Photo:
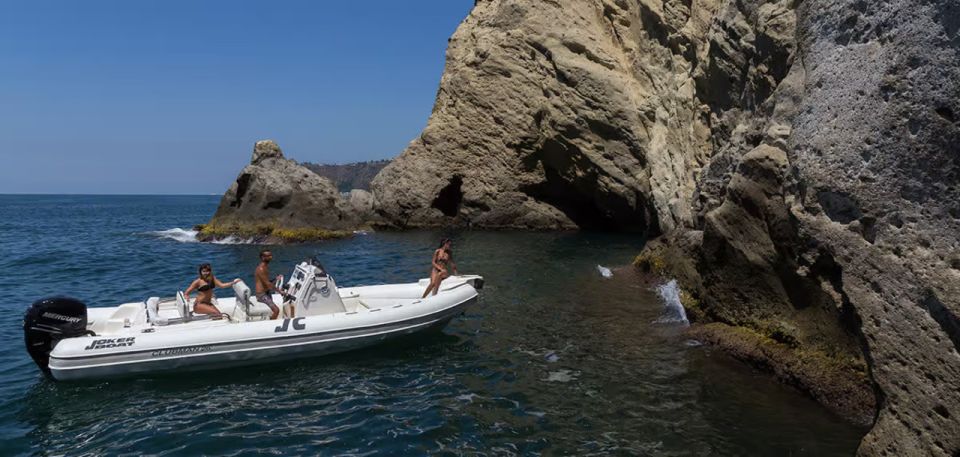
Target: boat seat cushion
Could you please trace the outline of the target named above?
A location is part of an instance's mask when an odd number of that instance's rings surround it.
[[[150,297],[146,302],[147,321],[154,325],[168,325],[168,319],[160,317],[159,312],[159,297]]]
[[[268,317],[272,315],[272,311],[270,307],[265,304],[260,302],[254,298],[251,298],[250,302],[250,306],[248,309],[248,315],[255,316]]]
[[[237,300],[237,308],[241,309],[247,318],[252,317],[268,317],[272,314],[272,310],[265,304],[261,303],[254,298],[250,289],[243,281],[239,281],[232,286]]]
[[[112,333],[117,332],[126,327],[130,327],[142,311],[141,305],[136,303],[129,303],[118,306],[103,322],[100,330],[104,333]]]
[[[177,291],[176,295],[178,308],[181,317],[186,319],[191,316],[189,303],[183,291]]]

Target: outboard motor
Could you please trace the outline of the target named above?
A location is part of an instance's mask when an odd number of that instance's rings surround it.
[[[87,310],[85,304],[75,299],[63,297],[51,297],[34,302],[25,314],[23,327],[26,346],[27,351],[44,373],[49,375],[49,354],[61,339],[86,335],[90,333],[87,329]]]

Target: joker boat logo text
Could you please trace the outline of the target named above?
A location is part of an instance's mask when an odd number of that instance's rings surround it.
[[[106,348],[123,347],[132,346],[135,341],[135,337],[130,337],[126,338],[114,338],[94,340],[90,345],[84,348],[84,350],[93,350]]]

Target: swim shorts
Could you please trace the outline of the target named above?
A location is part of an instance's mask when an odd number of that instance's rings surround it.
[[[275,304],[272,298],[272,294],[268,293],[259,295],[256,297],[258,301],[267,305],[271,307],[271,309],[278,309]]]

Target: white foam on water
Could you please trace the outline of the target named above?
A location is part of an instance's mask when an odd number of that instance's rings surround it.
[[[657,286],[656,291],[660,296],[664,303],[664,313],[657,319],[653,322],[664,324],[673,323],[689,325],[685,310],[680,301],[680,289],[676,280],[672,280],[664,284]]]
[[[145,234],[162,238],[169,239],[185,243],[196,243],[200,241],[196,237],[198,233],[196,230],[188,230],[180,228],[172,228],[172,229],[157,231],[146,232]]]
[[[161,238],[168,239],[184,243],[196,243],[201,242],[197,239],[198,231],[179,228],[172,228],[172,229],[156,231],[146,232],[144,234]],[[245,239],[233,236],[229,236],[219,240],[211,241],[212,244],[230,245],[241,244],[254,244],[254,239]]]
[[[613,274],[611,270],[598,264],[597,269],[600,275],[605,278],[612,278]]]
[[[456,397],[456,401],[457,400],[469,403],[473,403],[475,398],[476,398],[480,397],[476,394],[474,393],[466,393],[468,394],[463,394]]]
[[[554,382],[565,383],[576,380],[579,374],[573,371],[565,369],[560,369],[562,370],[548,372],[548,377],[542,381],[550,382]]]
[[[222,239],[211,241],[212,244],[230,245],[247,244],[256,244],[253,239],[245,239],[234,236],[229,236]]]

